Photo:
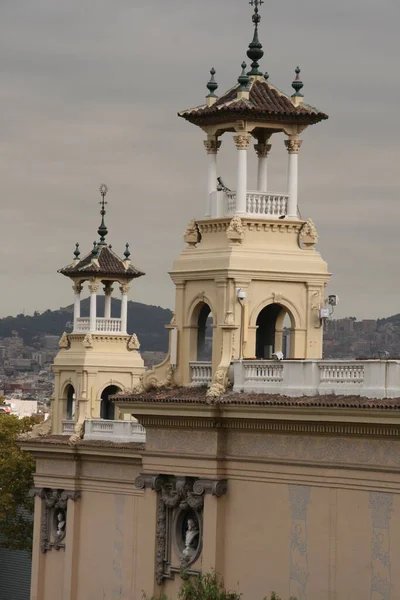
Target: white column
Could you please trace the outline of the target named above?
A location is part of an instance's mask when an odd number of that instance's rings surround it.
[[[97,319],[96,309],[97,291],[98,293],[99,283],[94,282],[89,285],[90,297],[90,333],[94,333],[96,330],[96,317]]]
[[[78,320],[80,317],[80,303],[81,299],[82,285],[78,283],[73,286],[74,296],[74,312],[73,327],[73,331],[76,332],[77,330],[77,324]]]
[[[217,191],[217,156],[218,150],[221,145],[221,141],[218,141],[215,136],[210,136],[204,143],[207,152],[208,158],[208,192],[206,204],[205,215],[206,217],[210,217],[212,213],[212,208],[211,204],[212,200],[212,194]]]
[[[126,335],[127,331],[127,316],[128,302],[128,298],[129,286],[125,284],[120,287],[121,295],[121,333]]]
[[[111,318],[111,300],[113,289],[111,285],[112,284],[106,284],[104,288],[105,298],[105,307],[104,316],[107,320]]]
[[[268,155],[271,149],[271,144],[260,142],[254,145],[254,147],[258,156],[258,170],[257,187],[258,191],[263,192],[267,192],[268,189],[267,172]]]
[[[288,150],[289,155],[288,172],[288,193],[289,197],[287,215],[290,218],[297,218],[298,212],[298,155],[302,142],[296,136],[285,141],[285,144]]]
[[[250,141],[250,135],[245,133],[246,134],[239,134],[234,136],[234,140],[237,148],[238,161],[237,170],[236,202],[236,208],[235,213],[239,215],[246,214],[247,177],[247,151]]]

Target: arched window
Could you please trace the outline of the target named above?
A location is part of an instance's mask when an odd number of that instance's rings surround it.
[[[115,407],[114,403],[110,401],[109,397],[121,391],[118,387],[114,385],[110,385],[104,389],[101,395],[100,418],[107,420],[114,420],[115,416]]]
[[[213,324],[213,320],[210,307],[207,303],[202,303],[198,314],[197,325],[197,361],[211,361],[212,359]]]
[[[286,308],[279,304],[274,303],[267,306],[260,311],[256,323],[257,327],[256,340],[256,357],[259,359],[268,359],[272,358],[272,354],[279,351],[283,352],[285,358],[289,358],[291,354],[290,341],[290,336],[293,325],[293,319],[291,314]]]
[[[66,398],[66,419],[69,420],[73,420],[75,412],[75,392],[74,388],[70,383],[66,388],[65,392]]]

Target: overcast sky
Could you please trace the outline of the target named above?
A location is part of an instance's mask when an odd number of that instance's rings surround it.
[[[1,203],[0,316],[60,307],[73,302],[70,282],[55,271],[71,261],[75,242],[80,241],[82,252],[91,248],[99,222],[97,189],[103,180],[109,186],[107,223],[112,247],[122,254],[126,240],[131,243],[132,262],[148,274],[133,284],[130,299],[173,308],[174,290],[167,272],[184,244],[182,236],[190,217],[203,215],[207,180],[203,132],[176,116],[177,111],[203,103],[210,67],[216,67],[220,94],[235,83],[252,34],[251,9],[244,0],[0,0],[0,93],[1,111],[0,158]],[[312,217],[320,235],[319,249],[333,274],[329,291],[341,296],[337,316],[380,317],[400,312],[399,244],[400,211],[399,176],[400,103],[399,46],[400,1],[394,0],[268,0],[263,4],[260,37],[266,51],[261,65],[275,85],[289,93],[296,65],[301,65],[305,101],[327,112],[331,119],[306,130],[300,157],[299,203],[303,215]],[[274,136],[268,187],[285,192],[286,153],[282,137]],[[235,182],[233,144],[227,136],[220,153],[220,172],[231,187]],[[255,167],[251,164],[250,181],[255,179]]]

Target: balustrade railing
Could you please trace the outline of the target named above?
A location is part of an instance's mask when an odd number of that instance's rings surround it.
[[[97,419],[85,420],[85,431],[84,438],[88,440],[103,440],[117,442],[122,442],[126,443],[131,442],[135,442],[144,443],[146,439],[146,429],[136,421],[110,420]]]
[[[73,420],[63,420],[62,423],[62,434],[65,435],[71,435],[74,433],[75,423]]]
[[[96,318],[96,332],[103,333],[122,333],[122,320],[117,318]],[[90,319],[86,317],[81,317],[76,319],[75,332],[82,333],[86,333],[90,331]]]
[[[203,361],[197,361],[195,362],[190,362],[191,380],[191,385],[200,387],[204,386],[208,386],[211,384],[212,376],[212,363]]]
[[[400,361],[394,360],[340,361],[318,360],[285,360],[281,362],[275,361],[243,360],[233,362],[234,392],[254,392],[287,396],[338,395],[345,396],[356,395],[371,398],[400,397]]]
[[[287,194],[278,194],[263,192],[252,191],[246,193],[246,213],[250,215],[254,215],[267,218],[278,218],[287,215],[287,208],[289,197]],[[229,191],[227,194],[227,202],[228,214],[233,214],[236,209],[236,191]]]

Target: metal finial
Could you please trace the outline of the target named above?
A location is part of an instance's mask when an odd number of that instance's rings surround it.
[[[75,259],[77,259],[78,260],[80,255],[79,244],[80,243],[76,243],[76,247],[74,253]]]
[[[243,61],[241,65],[242,71],[242,72],[238,78],[238,82],[241,87],[237,90],[240,91],[246,91],[250,80],[249,76],[246,73],[246,69],[247,65],[245,61]]]
[[[268,72],[265,72],[264,74],[264,78],[267,82],[269,78],[270,77]]]
[[[93,242],[92,256],[95,257],[97,256],[98,249],[98,245],[96,241]]]
[[[215,75],[216,71],[213,66],[210,72],[211,78],[209,82],[207,84],[207,88],[210,93],[205,97],[208,98],[217,98],[217,96],[214,91],[218,89],[218,84],[215,80]]]
[[[129,243],[126,243],[126,248],[124,254],[124,255],[126,259],[127,260],[128,260],[131,254],[129,248]]]
[[[99,203],[101,205],[101,209],[100,213],[102,218],[101,223],[98,230],[98,233],[100,237],[100,244],[105,244],[105,238],[108,234],[108,230],[105,224],[104,219],[106,213],[105,206],[108,204],[105,198],[108,192],[108,188],[106,184],[101,184],[99,189],[102,199]]]
[[[303,95],[301,91],[304,86],[303,82],[301,81],[300,76],[301,70],[299,66],[295,69],[296,76],[295,80],[292,83],[292,87],[295,91],[295,95],[294,93],[292,97],[303,97]]]
[[[259,13],[259,8],[264,2],[264,0],[250,0],[249,4],[254,7],[254,12],[252,16],[252,20],[255,28],[252,42],[249,44],[249,48],[247,52],[247,55],[252,62],[251,65],[252,69],[248,73],[249,76],[263,76],[259,69],[259,61],[263,57],[264,53],[262,49],[262,45],[258,38],[258,26],[261,20],[261,17]]]

